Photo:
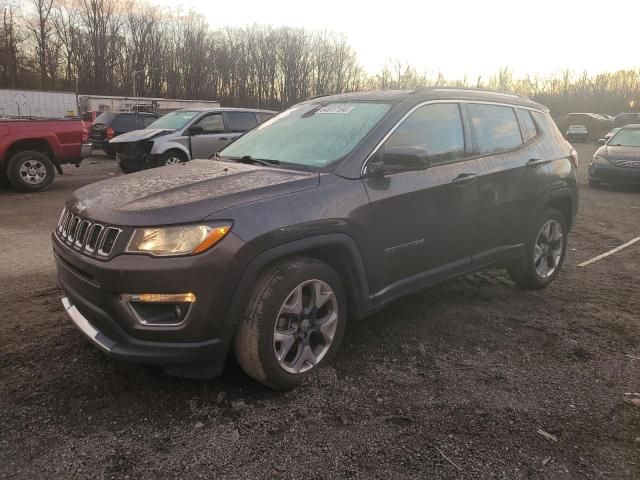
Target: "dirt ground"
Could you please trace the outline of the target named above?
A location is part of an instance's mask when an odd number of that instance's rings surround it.
[[[166,377],[159,368],[121,363],[107,357],[87,342],[63,313],[48,240],[67,196],[77,187],[115,174],[114,162],[99,157],[77,169],[70,166],[49,191],[36,194],[19,194],[0,188],[0,479],[225,478],[235,479],[432,478],[577,479],[640,478],[640,406],[633,401],[640,396],[640,242],[586,268],[575,265],[640,235],[640,190],[586,186],[586,167],[595,145],[577,145],[580,155],[581,206],[578,221],[570,237],[566,267],[556,282],[543,292],[527,292],[516,289],[503,272],[493,271],[472,275],[398,301],[368,319],[350,322],[342,350],[335,361],[293,392],[278,395],[249,380],[232,360],[221,378],[207,382]]]

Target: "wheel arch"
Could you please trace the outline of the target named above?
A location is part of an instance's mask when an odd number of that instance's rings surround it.
[[[559,211],[564,217],[567,228],[569,228],[573,225],[575,218],[574,202],[570,195],[558,195],[560,196],[555,196],[546,202],[544,206],[553,208]]]
[[[22,139],[14,141],[7,149],[3,160],[4,165],[16,154],[25,151],[36,151],[45,154],[57,167],[58,163],[55,154],[48,141],[42,138],[34,138],[30,139]]]
[[[224,325],[232,325],[237,323],[253,289],[256,280],[262,272],[275,263],[291,257],[304,256],[317,259],[327,264],[335,270],[341,278],[346,291],[350,316],[361,317],[366,313],[366,305],[369,292],[366,272],[360,251],[355,242],[350,236],[343,234],[328,234],[311,238],[299,240],[271,248],[257,255],[249,264],[243,273],[225,317]]]
[[[188,148],[183,145],[179,143],[174,142],[170,142],[162,146],[163,147],[161,151],[152,151],[153,154],[157,154],[158,156],[163,155],[173,150],[179,151],[186,156],[187,161],[191,160],[191,156]]]

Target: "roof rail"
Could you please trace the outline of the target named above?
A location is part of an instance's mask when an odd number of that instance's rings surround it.
[[[429,91],[434,92],[459,92],[482,93],[488,93],[496,95],[526,100],[530,100],[529,96],[514,93],[512,92],[505,92],[488,89],[484,88],[462,87],[448,87],[420,87],[414,90],[412,93],[417,93]]]

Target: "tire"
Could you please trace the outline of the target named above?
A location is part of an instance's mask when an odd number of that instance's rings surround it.
[[[593,187],[599,187],[601,186],[601,182],[598,180],[593,179],[589,178],[588,181],[589,185]]]
[[[174,165],[182,163],[186,163],[187,159],[186,155],[182,152],[178,150],[169,150],[161,155],[158,160],[157,166],[167,166]]]
[[[519,288],[530,289],[541,289],[547,287],[557,276],[561,270],[566,254],[568,229],[563,215],[555,209],[546,207],[541,213],[533,224],[527,240],[525,256],[511,264],[507,269],[509,275]],[[542,230],[550,224],[551,226],[548,235]],[[561,238],[557,236],[560,231]]]
[[[7,177],[14,188],[19,191],[28,192],[35,192],[43,190],[49,187],[53,182],[55,178],[55,168],[51,160],[45,154],[35,151],[23,151],[12,156],[7,165]]]
[[[246,311],[239,324],[234,341],[234,350],[239,363],[244,371],[255,380],[276,390],[285,391],[300,385],[306,376],[331,361],[338,350],[344,335],[347,317],[347,303],[341,278],[331,267],[317,260],[304,257],[295,257],[275,264],[260,276],[255,286]],[[316,302],[318,289],[325,297]],[[320,308],[309,307],[321,302]],[[295,312],[301,310],[301,315]]]

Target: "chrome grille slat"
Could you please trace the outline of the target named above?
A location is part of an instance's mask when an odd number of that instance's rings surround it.
[[[79,248],[82,248],[85,242],[87,235],[90,222],[86,220],[82,220],[77,228],[75,246]]]
[[[111,255],[119,237],[122,232],[120,228],[98,224],[74,214],[65,207],[62,212],[58,221],[55,231],[58,238],[65,243],[70,248],[80,251],[86,255],[91,256],[109,257]]]
[[[85,246],[85,250],[90,253],[94,252],[99,244],[103,231],[103,226],[95,222],[91,228],[89,236],[87,242]]]

